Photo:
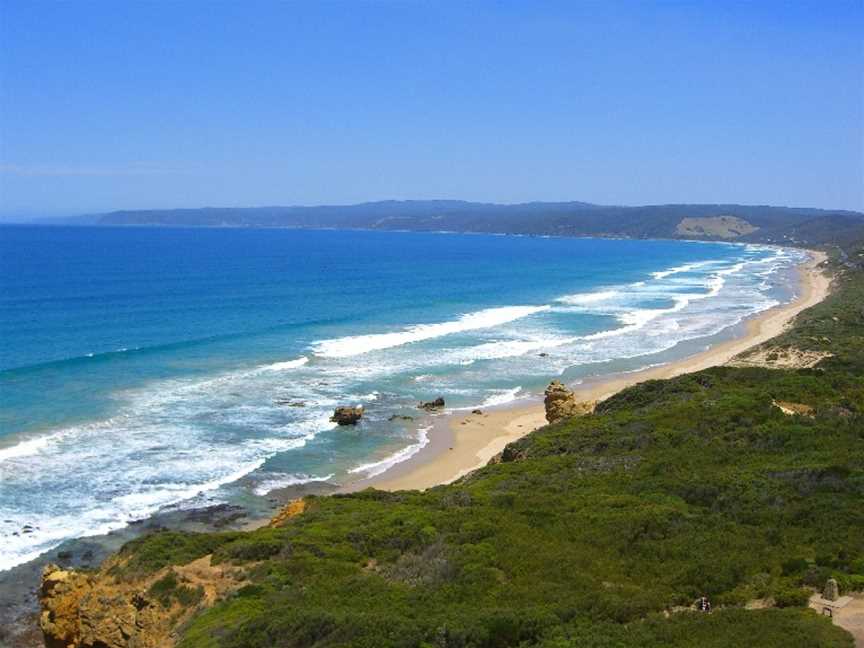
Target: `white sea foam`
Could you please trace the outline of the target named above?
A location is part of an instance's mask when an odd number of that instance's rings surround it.
[[[622,295],[621,291],[615,290],[602,290],[597,292],[581,293],[559,297],[556,301],[567,304],[574,305],[589,304],[613,299]]]
[[[256,495],[263,496],[274,490],[292,486],[318,482],[327,482],[335,476],[334,472],[324,476],[318,476],[302,474],[282,474],[275,474],[257,483],[254,489]]]
[[[0,477],[4,495],[0,502],[0,569],[6,569],[38,556],[68,538],[102,534],[167,507],[185,508],[210,503],[217,491],[255,471],[276,453],[301,448],[319,432],[333,427],[324,403],[336,401],[328,395],[305,385],[295,386],[306,408],[288,408],[273,404],[273,391],[283,383],[279,373],[243,370],[207,379],[177,379],[157,382],[136,390],[116,394],[119,413],[105,420],[56,430],[0,450]],[[20,533],[25,524],[32,526],[28,533]]]
[[[0,463],[12,459],[26,456],[36,454],[46,448],[52,443],[62,438],[63,434],[58,432],[58,433],[49,434],[23,440],[13,445],[2,448],[0,448]]]
[[[487,397],[479,404],[450,408],[447,410],[451,412],[469,411],[485,407],[493,407],[503,405],[518,400],[522,394],[522,387],[518,386],[514,388],[507,388],[486,390]]]
[[[624,289],[610,291],[607,300],[614,300],[613,304],[603,304],[604,299],[582,302],[583,311],[587,306],[587,311],[614,315],[623,326],[583,336],[582,340],[599,340],[633,333],[641,330],[649,323],[663,316],[683,311],[691,302],[716,297],[726,284],[728,277],[741,272],[746,267],[746,262],[738,262],[729,267],[712,270],[699,279],[686,281],[685,285],[699,284],[708,290],[704,293],[672,292],[664,288],[662,283],[646,288],[645,282],[640,282],[638,288],[634,283],[629,291]],[[665,280],[677,285],[681,282],[677,279],[666,279],[672,275],[693,271],[698,268],[706,268],[720,264],[713,261],[705,261],[680,266],[652,274],[656,280]],[[627,306],[627,302],[652,297],[670,299],[674,302],[670,308],[644,308]],[[635,293],[631,288],[637,288]]]
[[[332,358],[344,358],[412,343],[464,332],[495,327],[548,310],[548,305],[540,306],[514,306],[486,309],[464,315],[453,321],[431,324],[420,324],[398,332],[351,336],[319,341],[312,346],[317,356]]]
[[[75,515],[58,516],[32,512],[23,518],[3,509],[0,513],[4,520],[20,520],[16,525],[28,524],[33,531],[26,533],[6,522],[0,529],[4,550],[0,556],[0,572],[33,559],[56,546],[66,539],[100,535],[126,526],[129,522],[150,516],[166,505],[196,496],[237,480],[261,466],[265,459],[260,459],[243,465],[210,481],[198,484],[184,483],[166,483],[148,488],[146,484],[139,485],[140,490],[116,496],[109,502],[80,511]]]
[[[544,349],[550,349],[571,343],[578,338],[572,336],[568,337],[558,336],[546,336],[524,340],[497,340],[459,349],[453,352],[447,359],[463,365],[468,365],[478,360],[490,360],[517,357]]]
[[[662,271],[652,272],[651,274],[654,279],[663,279],[669,276],[682,273],[690,272],[699,268],[716,263],[715,261],[709,260],[691,263],[690,263],[670,268]]]
[[[309,358],[305,356],[293,360],[275,363],[263,366],[261,369],[272,371],[282,371],[301,367],[305,365],[309,362]]]
[[[518,399],[522,389],[521,385],[511,389],[497,390],[485,399],[481,405],[483,407],[490,407],[503,405]]]
[[[406,460],[411,458],[429,443],[428,433],[432,426],[418,429],[418,438],[416,442],[392,454],[381,460],[364,464],[349,470],[349,473],[355,474],[364,473],[366,478],[370,478],[381,474],[393,466]]]

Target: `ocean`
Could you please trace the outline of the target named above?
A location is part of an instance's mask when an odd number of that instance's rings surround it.
[[[802,251],[756,245],[648,240],[618,240],[358,231],[4,226],[0,234],[0,571],[27,561],[69,539],[107,532],[159,511],[261,497],[277,487],[320,481],[335,483],[375,475],[418,451],[426,442],[432,415],[417,410],[418,401],[444,397],[448,411],[499,405],[538,394],[553,377],[573,384],[590,376],[634,370],[686,356],[734,334],[745,318],[794,297],[794,266],[806,257]],[[357,427],[338,428],[328,420],[335,406],[362,404],[367,412]]]

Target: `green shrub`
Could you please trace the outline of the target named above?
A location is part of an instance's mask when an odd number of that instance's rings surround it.
[[[275,538],[260,538],[253,536],[228,543],[217,549],[214,555],[214,562],[218,563],[226,560],[230,561],[251,562],[264,560],[281,554],[285,556],[289,555],[291,551],[291,545]]]
[[[799,607],[806,606],[808,602],[812,592],[806,589],[788,587],[775,591],[774,597],[777,607],[783,608],[790,607]]]
[[[855,592],[864,592],[864,575],[835,573],[834,576],[838,582],[842,594],[845,594]]]
[[[784,561],[782,564],[782,574],[785,576],[790,576],[803,574],[809,567],[809,563],[806,559],[799,558]]]
[[[241,532],[217,533],[197,533],[170,531],[160,531],[134,540],[123,546],[120,551],[120,557],[126,559],[112,569],[112,574],[121,578],[132,578],[151,573],[169,565],[183,565],[214,552],[217,548],[242,536]]]
[[[172,600],[176,600],[181,606],[188,607],[195,605],[203,598],[204,592],[202,586],[192,587],[180,583],[175,572],[171,570],[164,576],[153,583],[148,590],[148,594],[160,602],[163,607],[167,608],[171,606]]]

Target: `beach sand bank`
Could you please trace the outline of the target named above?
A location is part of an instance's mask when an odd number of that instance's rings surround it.
[[[449,483],[472,471],[485,465],[508,444],[546,424],[544,405],[536,399],[473,414],[455,413],[440,417],[429,433],[429,443],[411,458],[394,466],[380,475],[345,485],[342,491],[354,491],[369,487],[385,490],[423,490],[436,485]],[[830,292],[830,279],[818,267],[828,257],[821,251],[810,251],[810,259],[798,267],[799,294],[793,301],[767,310],[746,321],[742,336],[715,345],[704,351],[668,364],[635,372],[591,379],[572,387],[578,401],[602,401],[629,386],[652,379],[665,379],[727,363],[735,356],[782,333],[798,313],[822,301]]]

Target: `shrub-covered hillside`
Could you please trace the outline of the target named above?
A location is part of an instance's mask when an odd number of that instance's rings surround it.
[[[805,607],[810,585],[819,587],[833,574],[846,590],[864,587],[864,272],[846,268],[834,296],[801,316],[795,329],[772,343],[835,353],[815,368],[798,370],[720,367],[666,381],[651,381],[626,390],[602,404],[596,414],[542,429],[507,447],[503,459],[451,485],[420,492],[369,492],[307,499],[307,510],[281,527],[218,535],[156,534],[127,545],[117,576],[132,577],[213,553],[213,562],[245,567],[249,584],[196,616],[182,630],[179,644],[185,648],[346,646],[383,647],[634,647],[703,646],[852,647],[851,636]],[[709,595],[716,609],[711,615],[682,610],[702,594]],[[744,610],[746,602],[771,597],[776,608]],[[787,415],[774,402],[803,404],[806,414]]]

